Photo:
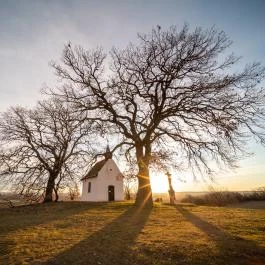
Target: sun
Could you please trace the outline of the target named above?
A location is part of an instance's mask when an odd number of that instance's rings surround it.
[[[152,191],[154,193],[164,193],[168,191],[168,185],[167,178],[164,174],[154,173],[150,175],[150,179]]]

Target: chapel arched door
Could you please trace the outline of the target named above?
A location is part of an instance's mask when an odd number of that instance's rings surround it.
[[[115,189],[113,185],[109,185],[108,188],[108,201],[114,201],[115,199]]]

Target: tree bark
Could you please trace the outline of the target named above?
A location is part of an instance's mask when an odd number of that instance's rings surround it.
[[[53,192],[55,184],[56,175],[50,174],[46,188],[45,193],[44,201],[43,202],[45,203],[54,201],[53,200]]]
[[[57,188],[54,188],[55,198],[55,202],[57,202],[59,198],[58,192]]]
[[[135,203],[138,206],[148,207],[153,205],[152,192],[150,182],[149,174],[143,174],[142,170],[141,172],[140,170],[138,176],[138,184],[139,182],[138,190]]]
[[[150,181],[149,166],[148,158],[149,154],[145,154],[145,156],[143,156],[143,149],[138,148],[137,153],[138,167],[139,169],[137,177],[138,179],[138,190],[137,192],[135,204],[138,206],[145,207],[150,207],[153,205],[152,192]]]

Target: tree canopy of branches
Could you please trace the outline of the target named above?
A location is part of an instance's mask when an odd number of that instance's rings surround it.
[[[90,120],[95,120],[104,125],[112,136],[117,135],[118,143],[128,153],[134,154],[137,160],[139,186],[135,204],[152,204],[152,199],[149,175],[153,154],[161,153],[161,157],[176,153],[178,158],[185,159],[188,166],[211,173],[210,160],[232,166],[235,162],[239,151],[243,151],[242,144],[245,137],[253,135],[264,144],[264,136],[262,132],[264,121],[264,89],[258,87],[264,76],[264,68],[258,63],[249,64],[239,71],[233,66],[241,60],[232,54],[225,56],[227,48],[232,44],[224,32],[213,28],[206,30],[199,28],[192,31],[186,25],[179,30],[173,26],[166,30],[157,27],[147,34],[138,34],[138,44],[130,44],[124,49],[112,49],[108,58],[102,49],[86,50],[81,47],[74,47],[70,44],[66,45],[63,51],[62,63],[52,63],[57,75],[65,82],[64,90],[55,93],[60,94],[68,101],[74,102],[79,109],[88,111]]]
[[[0,122],[0,144],[1,149],[0,158],[0,176],[8,180],[19,193],[32,200],[38,200],[44,195],[44,202],[49,202],[53,200],[53,193],[55,193],[55,200],[58,201],[58,190],[74,185],[76,179],[85,167],[84,163],[89,151],[89,138],[91,131],[90,123],[83,123],[81,114],[74,111],[68,103],[64,103],[54,98],[47,101],[39,102],[36,108],[31,110],[19,107],[13,108],[2,114]]]

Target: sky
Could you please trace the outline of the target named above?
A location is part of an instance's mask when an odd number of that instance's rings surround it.
[[[208,28],[214,25],[217,29],[224,30],[233,42],[231,49],[238,55],[243,56],[241,63],[243,68],[245,63],[250,63],[254,61],[259,61],[265,65],[265,18],[264,14],[265,8],[265,1],[224,0],[220,1],[209,0],[185,0],[181,1],[161,0],[132,1],[128,0],[89,1],[47,0],[18,1],[0,0],[0,111],[5,111],[8,107],[16,105],[33,106],[37,100],[41,98],[40,90],[45,84],[55,88],[59,83],[48,63],[52,60],[59,61],[64,44],[70,41],[74,45],[80,45],[86,48],[101,46],[107,51],[113,47],[124,47],[131,41],[135,41],[137,33],[144,33],[148,32],[157,25],[166,28],[175,25],[181,28],[185,22],[192,28],[199,27]],[[236,190],[249,190],[261,186],[265,186],[265,149],[251,141],[246,147],[248,151],[255,153],[250,157],[239,162],[240,167],[234,172],[227,172],[216,176],[216,187],[221,189]],[[194,191],[207,189],[209,183],[199,182],[195,183],[188,175],[186,183],[180,182],[173,171],[174,181],[174,187],[177,191],[190,190]],[[168,189],[165,176],[161,175],[152,178],[154,192],[164,191]]]

